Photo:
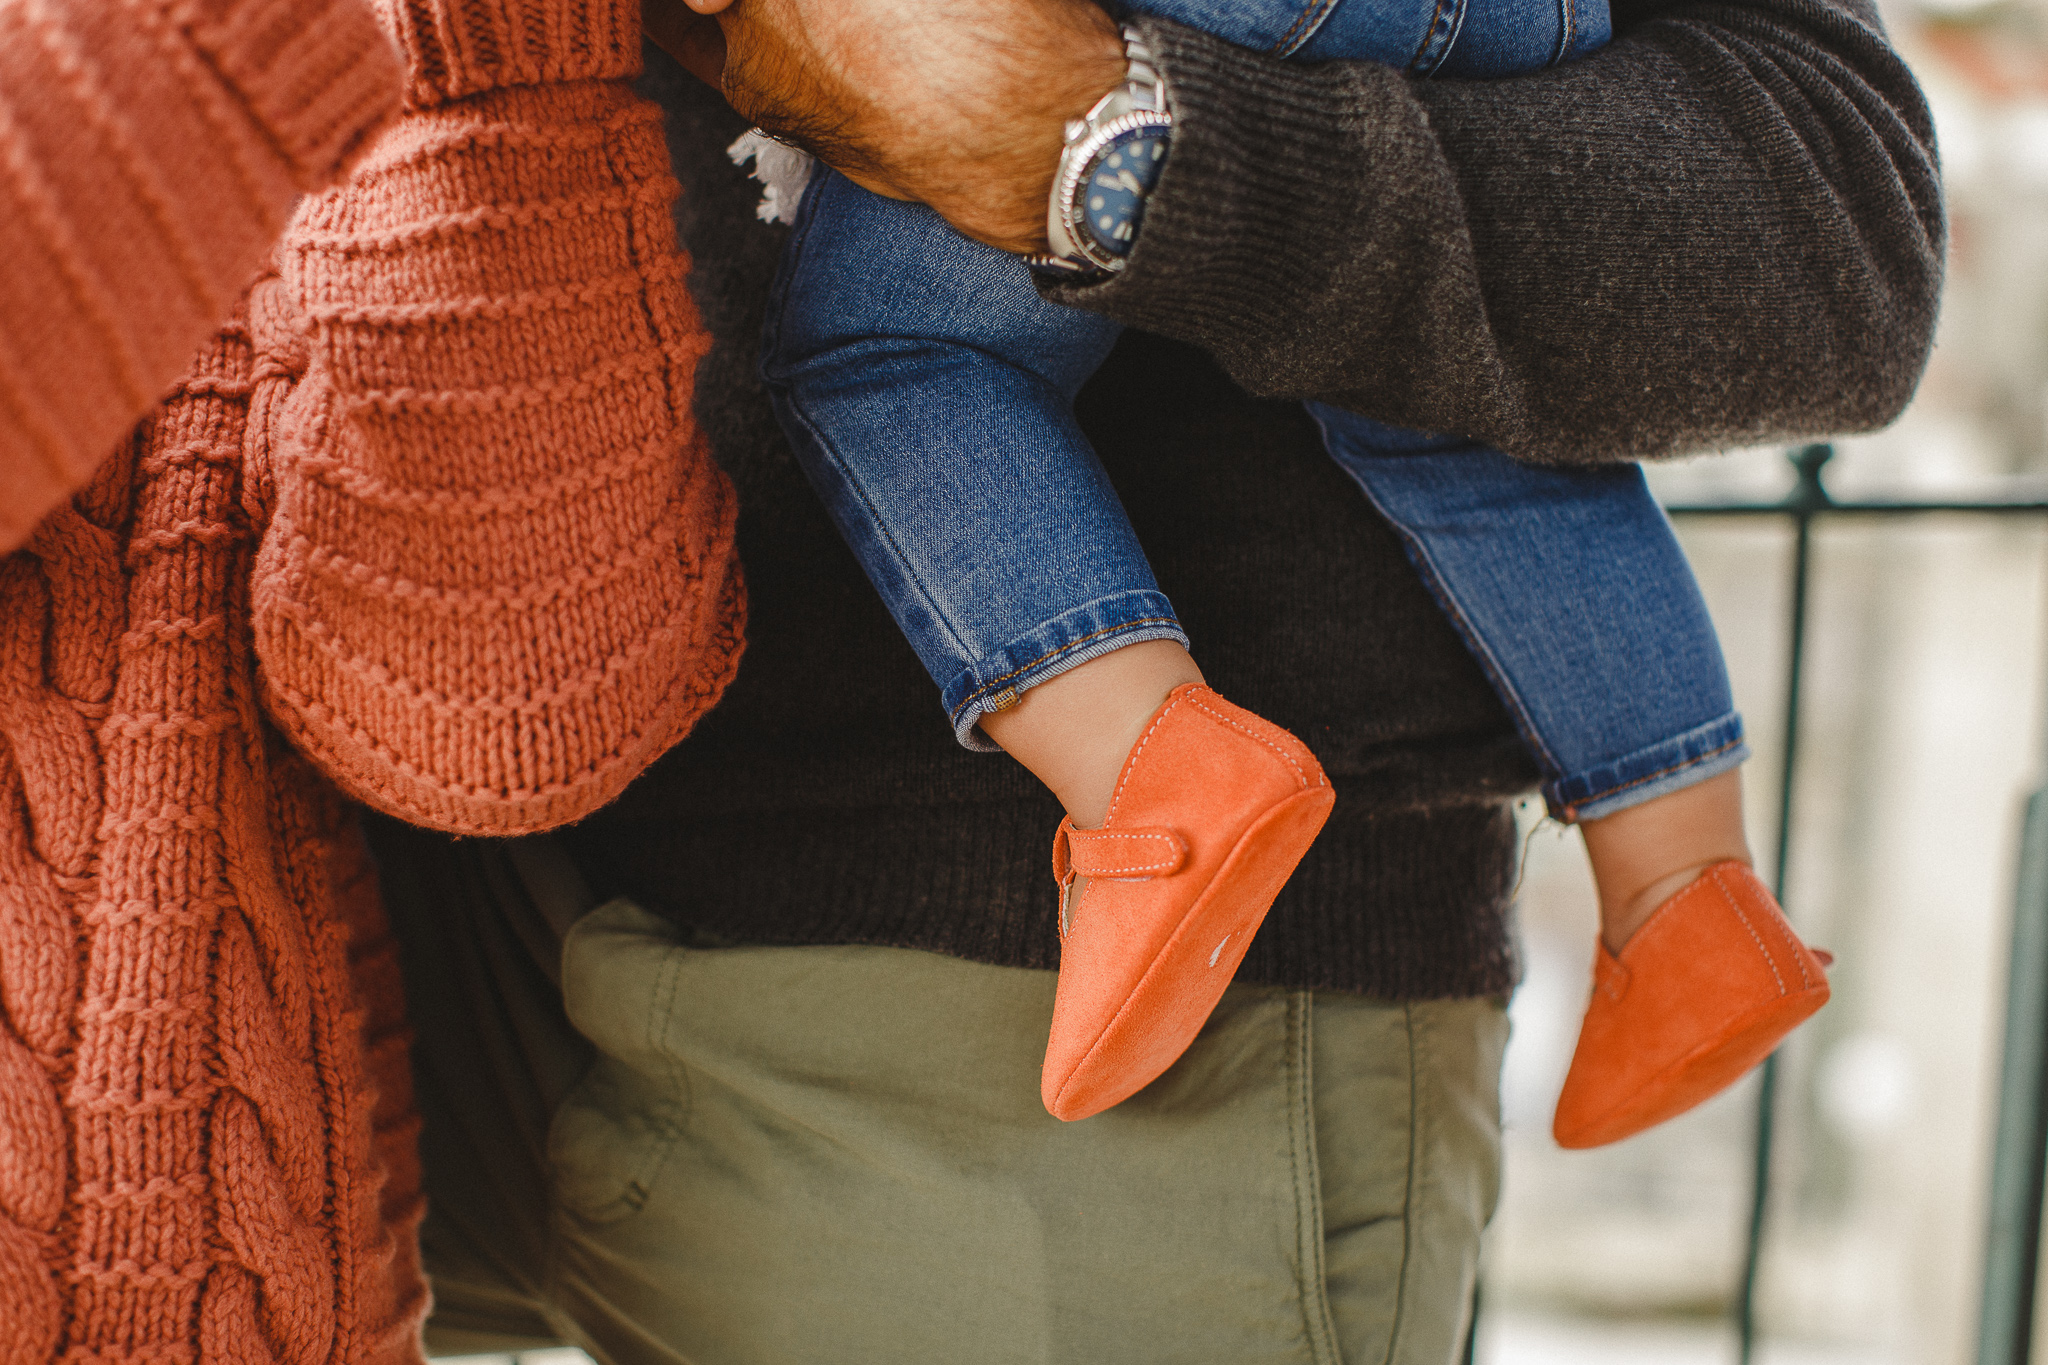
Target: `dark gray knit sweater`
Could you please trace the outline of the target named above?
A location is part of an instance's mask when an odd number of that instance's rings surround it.
[[[1617,41],[1571,68],[1492,83],[1417,82],[1371,64],[1286,65],[1161,22],[1147,25],[1174,91],[1177,137],[1129,272],[1061,297],[1136,326],[1082,398],[1081,413],[1215,687],[1309,742],[1337,785],[1337,812],[1254,942],[1239,979],[1410,998],[1502,993],[1513,981],[1505,918],[1514,849],[1506,800],[1535,777],[1501,709],[1383,525],[1328,459],[1294,398],[1321,397],[1403,425],[1473,434],[1534,460],[1602,460],[1869,427],[1893,417],[1913,390],[1932,337],[1943,225],[1929,119],[1913,82],[1862,4],[1759,0],[1749,4],[1616,6]],[[958,749],[930,685],[801,478],[753,375],[763,301],[783,233],[754,221],[757,188],[724,160],[740,121],[665,62],[647,85],[669,108],[694,293],[718,344],[700,375],[699,411],[742,496],[741,547],[752,595],[749,651],[726,702],[622,797],[565,836],[587,878],[707,932],[742,943],[886,943],[1029,967],[1057,962],[1048,849],[1059,808],[1009,759]]]

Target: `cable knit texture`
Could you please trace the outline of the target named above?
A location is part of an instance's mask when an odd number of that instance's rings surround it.
[[[173,379],[259,269],[301,191],[330,182],[375,126],[398,106],[400,74],[394,49],[364,0],[0,0],[0,322],[0,551],[17,547],[44,513],[83,480]]]
[[[283,411],[277,513],[259,559],[254,606],[267,700],[286,733],[354,795],[402,817],[463,833],[507,833],[563,822],[608,799],[691,726],[729,681],[738,660],[741,589],[733,558],[734,500],[690,416],[696,364],[707,344],[687,294],[670,211],[677,193],[656,108],[617,79],[572,79],[560,84],[498,88],[411,111],[385,131],[346,186],[310,200],[285,238],[281,265],[290,316],[259,307],[256,326],[305,327],[307,376]],[[457,89],[558,70],[610,72],[616,55],[597,39],[637,16],[636,5],[570,7],[571,58],[529,48],[513,63],[499,6],[475,5],[477,31],[449,23],[453,7],[402,6],[394,14],[405,48]],[[459,53],[493,52],[497,65],[463,65]],[[452,783],[450,753],[476,757]]]
[[[285,381],[274,365],[258,371],[246,328],[234,324],[218,335],[129,448],[0,567],[0,979],[0,1361],[396,1362],[414,1359],[424,1302],[413,1233],[421,1210],[398,972],[365,854],[337,796],[260,721],[246,602],[252,523],[241,476],[251,403]]]
[[[522,831],[589,812],[711,704],[737,662],[742,605],[728,484],[710,467],[687,412],[698,339],[667,214],[674,192],[654,118],[595,62],[527,47],[521,73],[566,72],[567,84],[492,88],[419,106],[384,133],[348,188],[311,201],[272,273],[113,459],[48,465],[49,486],[78,491],[0,563],[0,1364],[389,1365],[418,1361],[426,1295],[416,1256],[420,1186],[399,974],[367,857],[341,795],[315,765],[400,818],[469,830]],[[177,11],[222,69],[293,72],[261,107],[313,149],[342,147],[309,40],[294,40],[282,8],[267,29],[228,3],[192,1]],[[80,289],[5,315],[3,342],[46,333],[60,355]],[[17,178],[50,150],[0,125],[0,170]],[[86,449],[93,423],[61,406],[43,415],[57,449]],[[145,289],[105,295],[105,316],[154,326]],[[407,10],[385,12],[409,54],[427,52]],[[0,0],[0,24],[49,11],[30,0]],[[474,32],[443,26],[451,51],[480,51]],[[132,21],[141,0],[106,3]]]

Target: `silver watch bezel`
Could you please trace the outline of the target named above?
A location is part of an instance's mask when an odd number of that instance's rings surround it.
[[[1174,123],[1166,111],[1136,110],[1117,116],[1091,129],[1074,147],[1074,155],[1063,158],[1053,195],[1053,215],[1049,222],[1049,240],[1055,254],[1070,257],[1078,255],[1095,268],[1114,274],[1125,268],[1127,257],[1114,255],[1102,249],[1086,229],[1084,197],[1080,192],[1091,166],[1112,141],[1131,132],[1152,129],[1170,131]],[[1061,230],[1057,235],[1050,230],[1055,221]]]
[[[1110,142],[1133,131],[1152,129],[1170,132],[1173,126],[1165,79],[1154,64],[1148,47],[1134,28],[1123,29],[1127,67],[1124,81],[1101,98],[1082,118],[1067,123],[1062,151],[1048,203],[1047,231],[1049,250],[1026,258],[1033,267],[1081,273],[1116,274],[1126,267],[1128,258],[1111,254],[1098,247],[1084,226],[1081,189],[1090,165]]]

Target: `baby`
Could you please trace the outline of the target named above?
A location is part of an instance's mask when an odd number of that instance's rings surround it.
[[[1115,323],[1041,300],[1028,270],[1114,273],[1141,244],[1145,198],[1171,167],[1171,95],[1135,30],[1126,30],[1129,79],[1074,126],[1049,227],[1058,254],[1026,261],[963,239],[926,207],[879,197],[753,134],[734,148],[772,187],[763,212],[793,222],[764,337],[763,371],[785,431],[839,528],[937,685],[953,732],[966,748],[1006,750],[1046,783],[1067,810],[1053,843],[1063,948],[1042,1096],[1058,1118],[1083,1119],[1138,1091],[1178,1058],[1215,1006],[1269,907],[1322,826],[1334,794],[1306,745],[1208,689],[1108,479],[1074,421],[1072,401],[1119,335]],[[1581,825],[1600,895],[1595,988],[1554,1125],[1564,1146],[1610,1143],[1676,1115],[1731,1084],[1828,998],[1821,959],[1801,945],[1749,865],[1737,768],[1748,754],[1711,621],[1682,554],[1638,467],[1539,468],[1457,436],[1400,430],[1321,403],[1307,404],[1330,453],[1402,539],[1411,560],[1497,691],[1539,767],[1550,812]],[[1483,78],[1545,67],[1593,51],[1610,36],[1605,0],[1144,0],[1131,6],[1291,60],[1374,59],[1421,77]]]

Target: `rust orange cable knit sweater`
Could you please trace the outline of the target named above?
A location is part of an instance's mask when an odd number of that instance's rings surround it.
[[[688,421],[692,372],[701,344],[668,223],[674,191],[655,114],[621,83],[638,65],[637,0],[516,7],[482,0],[382,0],[380,17],[406,56],[405,113],[372,135],[399,79],[370,14],[334,0],[0,0],[0,437],[0,566],[0,1362],[391,1362],[415,1359],[424,1298],[414,1247],[419,1189],[398,977],[367,864],[339,791],[440,828],[507,834],[573,818],[606,800],[713,702],[736,665],[743,600],[732,552],[732,498]],[[361,146],[351,179],[303,204],[268,274],[141,427],[77,489],[114,433],[166,382],[162,357],[195,342],[254,266],[291,185],[318,183]],[[217,243],[191,227],[222,188],[276,192],[229,201]],[[71,99],[100,110],[33,114],[71,140],[33,137],[23,106]],[[113,221],[142,234],[119,250],[94,236]],[[176,77],[135,83],[146,58]],[[40,65],[12,45],[33,28]]]

